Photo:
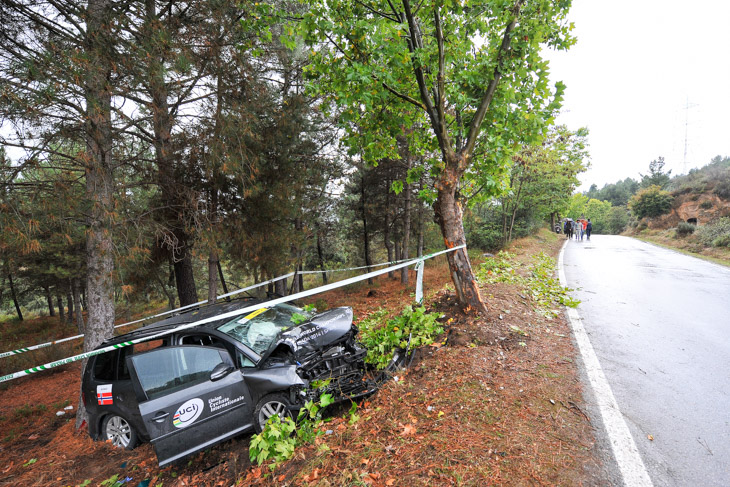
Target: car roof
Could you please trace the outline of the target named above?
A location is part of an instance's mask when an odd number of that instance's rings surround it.
[[[263,300],[255,298],[240,298],[225,302],[208,305],[204,305],[179,313],[167,318],[141,327],[131,332],[113,337],[104,341],[103,346],[153,335],[164,331],[171,330],[185,324],[191,323],[261,303]],[[202,327],[212,328],[220,324],[218,321],[213,321],[198,326]]]

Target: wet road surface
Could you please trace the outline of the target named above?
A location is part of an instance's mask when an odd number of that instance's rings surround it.
[[[568,286],[576,289],[571,295],[581,300],[578,312],[644,463],[655,486],[730,486],[730,269],[626,237],[594,235],[591,241],[570,241],[564,250],[563,263]]]

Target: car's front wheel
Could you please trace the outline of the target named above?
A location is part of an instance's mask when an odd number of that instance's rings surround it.
[[[104,419],[102,427],[103,440],[110,440],[115,447],[123,448],[131,450],[137,445],[138,439],[136,432],[130,423],[123,417],[116,415],[109,415]]]
[[[257,433],[261,433],[270,417],[277,415],[282,421],[286,417],[292,418],[291,407],[291,403],[285,394],[271,394],[262,398],[258,403],[254,411],[254,426]]]

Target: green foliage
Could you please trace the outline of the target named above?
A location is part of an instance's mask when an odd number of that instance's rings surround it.
[[[551,129],[548,135],[542,142],[524,146],[514,158],[509,173],[509,185],[498,199],[502,212],[501,218],[503,234],[503,242],[507,243],[515,237],[514,230],[519,221],[528,224],[533,221],[545,221],[552,215],[564,212],[568,206],[573,191],[579,182],[577,175],[587,169],[587,162],[588,155],[586,145],[587,129],[580,129],[574,132],[569,130],[563,125]]]
[[[607,217],[606,228],[606,233],[615,235],[623,232],[628,224],[629,220],[629,213],[626,206],[621,206],[617,207],[611,207],[611,208]]]
[[[641,188],[648,188],[652,186],[657,186],[662,189],[666,189],[670,181],[671,170],[667,172],[663,172],[663,168],[665,164],[664,158],[660,156],[659,158],[651,162],[649,166],[650,173],[647,175],[642,175],[641,184],[640,182]]]
[[[481,193],[485,197],[498,190],[510,157],[521,143],[532,141],[542,136],[559,106],[564,88],[560,82],[550,87],[548,64],[539,54],[543,47],[566,49],[574,43],[567,17],[569,2],[524,3],[519,11],[501,0],[480,0],[470,3],[426,1],[411,9],[410,5],[377,0],[366,4],[353,0],[307,1],[308,10],[298,24],[299,34],[311,48],[313,56],[307,70],[311,90],[327,98],[329,110],[340,109],[339,117],[351,154],[360,154],[365,160],[376,164],[383,158],[399,158],[397,137],[404,137],[414,154],[423,155],[424,171],[438,177],[450,161],[429,156],[464,150],[472,169],[466,177],[483,189]],[[489,105],[484,102],[497,68],[501,76]],[[513,29],[507,36],[511,41],[502,52],[505,30]],[[480,106],[487,108],[486,118],[478,111]],[[418,128],[403,132],[403,126]],[[411,14],[414,22],[404,21]],[[459,141],[468,141],[468,148]]]
[[[627,206],[629,199],[640,189],[640,183],[632,178],[626,178],[625,180],[610,184],[605,185],[599,190],[595,184],[590,187],[589,191],[584,194],[590,198],[610,202],[614,207]]]
[[[675,233],[676,238],[683,238],[695,232],[696,226],[692,224],[685,222],[680,222],[677,227]]]
[[[669,212],[672,206],[673,198],[669,192],[662,190],[659,186],[653,185],[639,191],[629,202],[629,208],[636,218],[653,217],[660,216]]]
[[[299,412],[296,422],[288,417],[282,419],[277,415],[270,417],[261,433],[252,436],[249,447],[249,454],[251,462],[260,465],[267,462],[270,469],[274,470],[279,464],[291,458],[296,448],[303,444],[310,443],[322,434],[320,427],[322,423],[321,414],[322,410],[334,402],[332,394],[322,394],[318,401],[307,401],[304,406]]]
[[[436,313],[428,313],[423,306],[415,308],[407,305],[400,315],[388,320],[383,325],[382,321],[388,313],[384,310],[379,310],[357,324],[360,330],[359,338],[368,350],[366,361],[380,369],[384,368],[391,360],[396,349],[408,347],[409,339],[411,348],[416,348],[433,343],[435,337],[443,333],[443,328],[437,321],[440,315]]]
[[[724,217],[714,222],[698,227],[695,233],[697,237],[705,246],[722,247],[730,247],[730,217]]]
[[[249,454],[251,462],[260,465],[271,460],[270,467],[273,470],[280,463],[288,459],[293,455],[297,442],[296,437],[292,435],[296,429],[296,425],[292,419],[287,417],[282,421],[277,414],[268,419],[268,421],[262,433],[253,435],[250,441],[249,448]]]
[[[497,251],[504,245],[503,238],[502,225],[500,219],[500,212],[493,211],[495,207],[492,205],[483,203],[475,205],[473,208],[467,208],[464,213],[464,229],[466,237],[467,245],[469,249],[480,249],[484,251]]]
[[[296,313],[293,313],[290,319],[290,321],[294,323],[296,325],[298,325],[305,322],[309,319],[307,315],[302,314],[298,313],[294,312]]]
[[[575,307],[580,303],[567,294],[571,289],[563,288],[555,276],[555,269],[556,265],[554,259],[541,252],[533,258],[529,265],[525,265],[516,259],[514,255],[507,252],[500,252],[495,258],[486,260],[477,271],[477,276],[480,281],[490,284],[501,282],[518,285],[529,295],[536,311],[549,318],[557,316],[560,311],[554,307],[560,305]]]

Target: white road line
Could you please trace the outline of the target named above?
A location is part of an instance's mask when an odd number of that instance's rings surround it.
[[[626,487],[649,487],[653,485],[633,439],[616,401],[587,334],[582,324],[577,309],[567,308],[567,312],[575,340],[579,348],[590,384],[593,390],[602,419],[605,426],[615,459]],[[566,241],[559,254],[559,277],[561,285],[565,287],[566,283],[563,262],[564,249],[568,242]]]

